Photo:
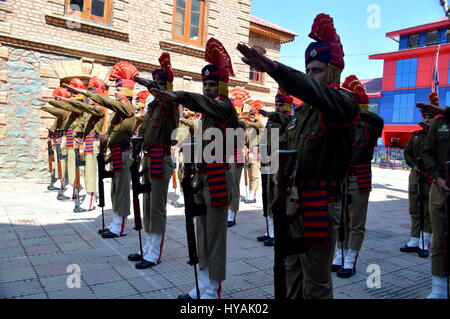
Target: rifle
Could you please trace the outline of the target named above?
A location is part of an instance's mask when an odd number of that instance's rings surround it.
[[[141,235],[142,225],[140,209],[139,195],[143,193],[147,193],[151,192],[151,184],[141,184],[140,179],[141,175],[139,171],[140,163],[133,160],[141,153],[143,138],[141,137],[131,137],[132,151],[132,155],[133,161],[130,167],[132,181],[133,203],[134,217],[135,225],[134,230],[138,231],[139,239],[140,253],[142,258],[144,258]]]
[[[346,218],[348,215],[348,197],[347,193],[348,189],[348,184],[347,176],[346,176],[343,182],[341,190],[342,201],[341,202],[341,214],[339,223],[338,238],[339,241],[341,245],[341,254],[342,260],[341,265],[342,269],[344,268],[345,254],[344,250],[345,250],[344,244],[345,238]]]
[[[81,166],[85,166],[85,161],[82,161],[81,159],[79,146],[74,149],[75,153],[75,186],[74,184],[75,192],[75,207],[73,211],[73,212],[77,213],[86,211],[86,209],[81,208],[80,197],[79,193],[80,191],[81,186],[80,169]],[[76,135],[77,138],[81,138],[83,137],[83,133],[81,132],[77,132]]]
[[[417,166],[420,172],[416,173],[417,179],[417,183],[416,187],[418,198],[418,202],[420,221],[420,234],[422,238],[422,246],[425,251],[424,240],[424,196],[423,191],[425,183],[424,178],[424,174],[423,176],[425,166],[422,157],[418,157],[416,161],[417,162]]]
[[[99,207],[101,207],[102,213],[102,228],[97,232],[100,234],[109,230],[105,228],[104,218],[105,196],[104,189],[104,185],[103,180],[106,178],[113,178],[114,174],[112,171],[107,171],[105,168],[105,155],[107,146],[108,136],[107,134],[100,134],[100,143],[99,154],[97,155],[98,171],[98,176],[99,198]]]
[[[450,195],[444,193],[445,197],[445,206],[446,221],[444,237],[444,253],[445,269],[447,277],[447,299],[450,299],[450,242],[449,226],[450,220]],[[446,168],[446,186],[450,188],[450,161],[447,160],[445,170]]]
[[[152,89],[165,90],[165,88],[161,87],[158,83],[154,81],[149,79],[145,79],[141,77],[134,77],[133,80],[139,84],[146,87],[149,92]]]
[[[52,175],[53,170],[54,152],[52,148],[52,143],[49,139],[47,142],[48,150],[48,165],[50,174]]]
[[[248,153],[248,149],[245,155],[244,155],[245,160],[244,165],[244,181],[245,185],[246,193],[245,197],[241,196],[241,201],[244,202],[248,199],[248,166],[249,162]]]
[[[186,229],[189,259],[188,264],[194,267],[194,271],[197,294],[197,298],[200,299],[200,291],[199,287],[197,269],[196,265],[199,263],[196,245],[196,239],[194,223],[193,221],[195,216],[202,216],[206,215],[206,203],[198,204],[194,202],[194,193],[192,187],[192,183],[194,172],[194,165],[192,159],[185,158],[190,154],[193,158],[193,152],[189,152],[184,148],[183,155],[185,156],[184,161],[184,174],[183,179],[180,184],[183,190],[183,194],[185,203]],[[194,144],[184,144],[183,147],[191,147],[193,148]]]
[[[63,155],[62,152],[61,148],[61,144],[57,143],[55,146],[56,150],[57,160],[57,169],[58,179],[62,180],[61,181],[61,190],[64,190],[65,185],[64,184],[64,177],[62,173],[62,166],[61,161],[67,159],[68,157],[67,155]],[[64,132],[64,130],[57,130],[57,138],[61,138],[63,136]],[[62,195],[62,193],[61,192],[58,196]]]
[[[274,229],[274,279],[275,299],[286,299],[287,295],[285,259],[288,256],[301,254],[305,252],[304,243],[304,238],[290,238],[289,233],[289,224],[288,217],[286,213],[286,208],[287,191],[291,184],[291,176],[295,176],[295,172],[297,165],[297,150],[277,150],[278,155],[279,165],[278,172],[276,176],[277,184],[277,197],[271,205],[273,215]]]

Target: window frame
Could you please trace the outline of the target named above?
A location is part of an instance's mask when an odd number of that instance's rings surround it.
[[[414,48],[418,48],[420,45],[420,34],[418,33],[414,34],[412,34],[408,36],[408,49]],[[413,37],[417,39],[417,41],[413,43],[416,45],[411,45]]]
[[[438,44],[439,40],[438,38],[439,34],[438,35],[438,30],[434,30],[426,32],[425,41],[425,46],[430,46]],[[435,35],[435,39],[433,43],[429,42],[428,39],[428,38],[430,34],[434,34]]]
[[[249,74],[249,81],[252,83],[263,85],[264,81],[264,73],[258,71],[252,67],[250,67]],[[254,75],[258,75],[259,79],[260,80],[256,80],[250,76],[253,74]]]
[[[173,5],[172,28],[172,40],[178,41],[196,46],[202,46],[204,41],[204,33],[206,14],[206,0],[200,0],[200,9],[199,26],[198,40],[192,40],[190,37],[191,22],[192,4],[192,0],[186,0],[186,5],[184,9],[184,22],[183,36],[177,36],[175,32],[176,24],[177,26],[176,20],[177,0],[174,0]]]
[[[91,14],[92,0],[84,0],[84,8],[83,12],[75,11],[70,9],[70,0],[65,0],[65,15],[75,16],[87,20],[105,24],[110,24],[112,15],[111,12],[112,4],[112,0],[105,0],[104,17],[99,17]]]

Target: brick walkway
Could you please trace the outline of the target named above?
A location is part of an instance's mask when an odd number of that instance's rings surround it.
[[[101,226],[101,210],[80,214],[72,213],[73,203],[56,201],[56,192],[46,191],[47,183],[1,181],[0,186],[0,297],[8,298],[175,298],[180,293],[191,289],[194,284],[193,268],[186,264],[187,256],[184,210],[168,205],[167,231],[162,263],[150,269],[139,271],[127,259],[127,255],[138,250],[138,234],[132,229],[133,221],[129,219],[127,225],[128,235],[119,239],[102,239],[96,232]],[[407,172],[386,170],[374,168],[374,189],[369,207],[366,238],[358,261],[357,274],[349,279],[342,279],[333,275],[335,298],[389,298],[423,298],[431,291],[430,258],[422,259],[413,254],[403,254],[398,250],[409,238],[409,218],[407,206]],[[262,207],[260,201],[253,205],[240,204],[242,211],[238,213],[237,225],[228,231],[227,279],[223,284],[223,298],[248,299],[260,299],[273,298],[273,249],[264,246],[254,239],[265,231],[265,221],[262,215]],[[367,288],[367,265],[378,264],[381,270],[381,288]],[[67,288],[67,267],[72,264],[79,265],[81,272],[81,288]],[[107,197],[106,224],[112,219],[109,202]]]

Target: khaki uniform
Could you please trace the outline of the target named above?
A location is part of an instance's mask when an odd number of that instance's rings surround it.
[[[377,141],[383,130],[384,122],[379,116],[369,111],[361,110],[361,120],[355,124],[356,133],[352,156],[352,168],[347,179],[347,187],[348,204],[347,215],[344,219],[345,223],[344,228],[344,248],[359,251],[362,246],[365,234],[365,228],[369,198],[371,190],[372,180],[371,173],[369,178],[365,172],[361,174],[358,171],[358,165],[366,165],[371,172],[370,166],[373,156],[375,146],[377,145]],[[370,178],[370,182],[359,183],[358,179],[366,180]],[[362,178],[358,175],[365,175]],[[342,248],[339,242],[338,247]]]
[[[68,184],[73,185],[75,182],[75,173],[76,169],[75,154],[75,136],[77,132],[82,132],[84,129],[84,124],[85,120],[82,112],[77,109],[73,107],[68,103],[63,103],[55,101],[48,101],[53,106],[67,111],[71,113],[63,124],[63,128],[66,132],[69,128],[73,130],[73,139],[74,147],[67,147],[67,134],[66,139],[67,161],[67,166]]]
[[[197,217],[197,248],[198,252],[200,269],[207,267],[209,272],[209,279],[220,282],[226,279],[226,258],[227,236],[227,217],[228,205],[215,208],[211,205],[210,193],[207,181],[207,175],[200,172],[200,177],[204,181],[203,194],[207,208],[206,216]],[[234,106],[228,101],[219,101],[210,99],[199,94],[184,92],[175,92],[178,98],[177,102],[189,109],[203,114],[202,121],[202,135],[208,128],[238,128],[239,124]],[[233,187],[233,170],[229,169],[226,173],[226,179],[228,198],[230,201]],[[208,147],[208,142],[203,140],[203,148]],[[226,158],[234,154],[226,154],[223,150]]]
[[[409,211],[411,218],[411,237],[416,238],[420,238],[420,214],[419,207],[418,186],[419,188],[418,179],[418,175],[414,169],[414,166],[418,167],[417,158],[422,156],[422,152],[428,131],[424,129],[419,131],[414,132],[404,150],[404,157],[407,164],[412,168],[409,177],[408,189],[409,201]],[[423,177],[423,186],[422,190],[424,215],[424,232],[428,233],[432,233],[429,209],[429,200],[430,186],[427,179],[427,175]]]
[[[230,211],[235,212],[239,211],[240,199],[240,182],[244,168],[245,163],[236,163],[234,159],[230,165],[233,172],[233,185],[231,197],[231,201],[229,207]],[[242,152],[244,151],[243,146],[245,145],[237,145],[238,138],[235,138],[235,142],[239,151]],[[245,130],[246,125],[244,121],[239,120],[239,125]],[[243,152],[241,156],[244,156]],[[245,162],[245,156],[244,159]]]
[[[93,143],[93,153],[87,154],[85,149],[85,175],[84,173],[86,193],[91,193],[96,192],[97,186],[97,161],[96,159],[99,152],[99,141],[98,136],[102,131],[105,119],[105,112],[101,108],[88,104],[78,101],[70,101],[70,104],[82,111],[86,114],[88,114],[83,134],[85,138],[90,134],[92,134],[96,137]]]
[[[256,131],[253,133],[247,132],[245,136],[245,144],[247,148],[248,152],[248,178],[249,188],[250,192],[255,192],[258,190],[259,186],[260,164],[261,165],[259,157],[260,131],[263,127],[263,126],[260,122],[246,121],[247,129],[250,128],[254,129]]]
[[[121,217],[127,217],[130,213],[130,189],[131,179],[130,166],[131,162],[130,157],[131,153],[130,148],[130,143],[135,123],[134,109],[131,103],[122,103],[97,93],[87,91],[86,96],[95,102],[115,112],[114,113],[108,130],[109,140],[108,145],[111,150],[116,147],[119,147],[122,161],[122,168],[120,172],[115,172],[112,180],[111,189],[111,199],[114,213]]]
[[[450,113],[447,108],[445,116],[434,121],[426,138],[422,154],[424,159],[425,167],[426,171],[430,172],[434,179],[443,178],[444,180],[446,175],[445,168],[445,163],[450,160]],[[429,208],[433,234],[432,249],[432,276],[443,277],[447,276],[444,260],[445,253],[444,248],[444,239],[446,223],[445,196],[441,189],[435,183],[431,187],[429,198]]]
[[[340,192],[340,185],[344,179],[351,159],[352,147],[354,139],[354,131],[351,125],[355,120],[359,112],[359,108],[353,96],[348,91],[335,89],[296,70],[279,63],[276,71],[270,74],[286,93],[298,98],[306,103],[296,110],[294,116],[287,125],[286,132],[281,138],[280,149],[297,150],[298,167],[288,204],[288,214],[296,212],[295,204],[302,206],[302,214],[298,217],[293,217],[294,221],[290,226],[290,231],[294,234],[298,233],[303,235],[308,254],[289,257],[287,261],[286,275],[288,290],[288,296],[292,298],[333,298],[332,288],[331,265],[335,247],[336,223],[340,216],[340,203],[337,199]],[[325,198],[320,200],[322,212],[318,215],[316,210],[312,211],[306,203],[313,200],[308,197],[307,193],[311,185],[320,185],[320,196]],[[318,217],[321,226],[314,226]]]
[[[147,114],[140,127],[138,135],[144,137],[144,148],[145,156],[142,161],[146,162],[143,167],[150,169],[145,174],[145,181],[151,183],[151,190],[150,194],[144,194],[144,211],[143,215],[145,230],[146,233],[164,234],[166,227],[166,217],[167,213],[166,209],[168,188],[171,177],[176,165],[173,161],[170,151],[172,144],[172,132],[178,127],[179,121],[179,112],[177,103],[162,102],[155,100],[149,104]],[[150,155],[153,148],[164,147],[164,155],[162,159],[162,175],[153,174],[152,169],[152,159]]]

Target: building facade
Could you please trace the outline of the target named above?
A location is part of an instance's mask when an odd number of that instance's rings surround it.
[[[394,52],[372,55],[370,59],[384,60],[384,68],[381,92],[377,92],[370,97],[370,104],[385,121],[385,128],[383,134],[383,144],[405,146],[413,132],[421,128],[416,124],[421,121],[421,115],[415,104],[420,102],[428,103],[428,96],[439,79],[438,91],[441,104],[450,104],[450,81],[449,77],[450,49],[449,37],[447,35],[450,25],[450,19],[446,17],[431,23],[391,32],[386,35],[399,43],[399,50]]]
[[[204,50],[207,39],[213,36],[222,42],[230,54],[236,76],[231,78],[230,87],[242,87],[250,91],[253,100],[259,99],[271,106],[278,87],[273,80],[251,69],[241,61],[236,46],[239,41],[255,46],[272,59],[279,60],[281,44],[295,40],[296,34],[251,15],[251,0],[22,0],[0,0],[0,178],[42,178],[46,176],[46,145],[47,129],[54,119],[38,109],[44,104],[36,100],[40,97],[51,97],[53,89],[77,76],[86,82],[94,75],[107,81],[110,68],[120,60],[126,60],[135,65],[144,77],[150,77],[151,72],[159,66],[158,59],[163,51],[170,52],[175,75],[174,89],[201,93],[201,81],[200,70],[205,65]]]

